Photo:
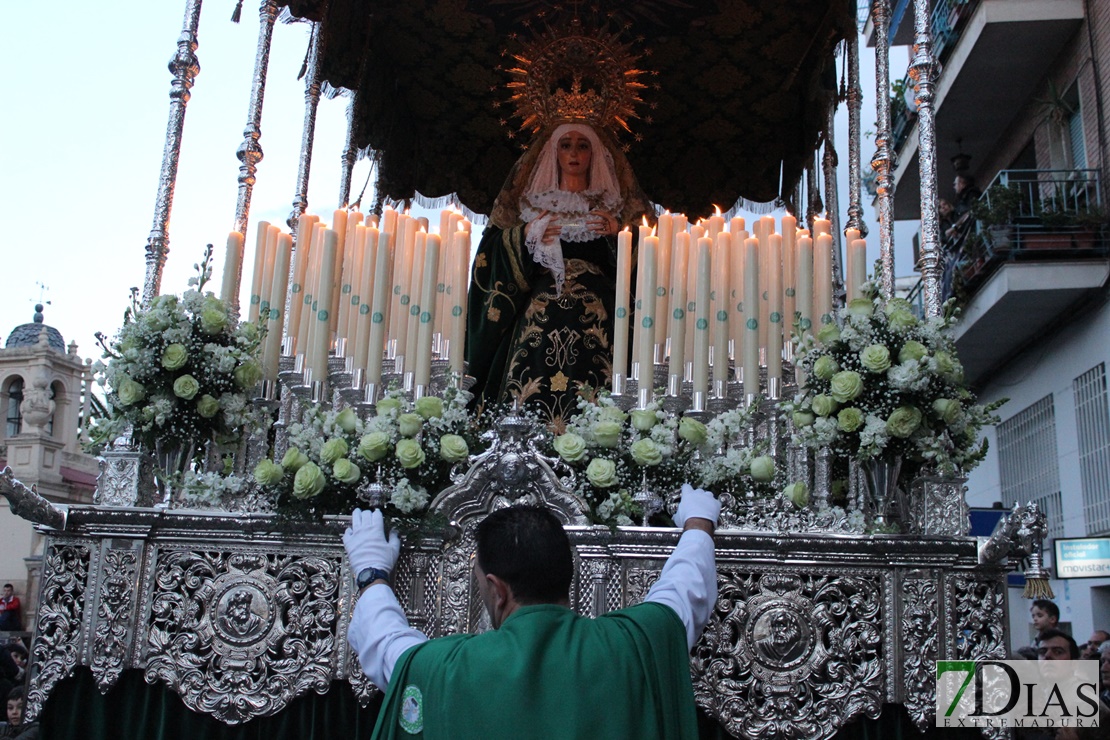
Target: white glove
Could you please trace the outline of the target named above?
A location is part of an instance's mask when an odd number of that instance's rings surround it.
[[[701,518],[709,520],[716,526],[721,507],[720,501],[715,498],[712,493],[701,489],[695,489],[687,483],[683,484],[681,498],[673,519],[677,526],[683,527],[688,518]]]
[[[356,575],[367,568],[377,568],[392,573],[400,552],[401,542],[398,532],[394,531],[386,538],[383,515],[380,510],[364,511],[356,508],[352,513],[351,526],[346,529],[343,539],[352,571]]]

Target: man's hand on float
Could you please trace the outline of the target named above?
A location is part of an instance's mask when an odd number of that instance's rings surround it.
[[[352,514],[350,527],[345,530],[343,541],[353,574],[357,575],[370,567],[392,574],[399,556],[401,544],[399,535],[395,530],[386,538],[384,520],[381,510],[365,511],[356,508]]]
[[[715,498],[712,493],[701,489],[695,489],[688,484],[683,484],[679,505],[673,518],[676,524],[685,530],[694,529],[699,529],[713,535],[720,512],[721,506],[720,501]]]

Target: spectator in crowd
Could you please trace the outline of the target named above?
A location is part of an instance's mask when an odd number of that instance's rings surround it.
[[[22,631],[22,626],[20,609],[21,607],[19,598],[14,595],[14,586],[10,583],[5,583],[0,597],[0,631]]]
[[[1100,690],[1100,701],[1104,704],[1110,705],[1110,655],[1103,654],[1100,660],[1099,682]]]
[[[1110,639],[1110,633],[1104,630],[1095,630],[1085,644],[1081,648],[1081,659],[1099,659],[1099,650],[1102,644]]]
[[[1055,630],[1058,624],[1060,612],[1058,606],[1052,601],[1045,599],[1038,599],[1033,601],[1030,609],[1033,627],[1037,632],[1036,645],[1040,644],[1042,634],[1048,630]]]
[[[1036,648],[1029,646],[1018,647],[1014,652],[1013,659],[1038,660],[1038,654]]]
[[[1038,655],[1040,660],[1077,660],[1080,656],[1080,650],[1074,639],[1063,631],[1053,628],[1042,630],[1039,636]]]
[[[967,175],[961,175],[955,176],[954,187],[956,199],[954,206],[955,215],[958,219],[958,223],[963,220],[963,217],[970,212],[973,203],[979,199],[982,194],[980,190],[976,185],[973,178]]]
[[[942,198],[938,200],[938,216],[940,237],[943,242],[952,239],[956,233],[955,226],[956,219],[954,206],[949,200]]]
[[[7,700],[7,722],[0,724],[0,738],[12,738],[16,740],[39,740],[39,727],[37,722],[29,723],[23,723],[23,716],[24,700],[22,687],[16,687],[9,692]]]

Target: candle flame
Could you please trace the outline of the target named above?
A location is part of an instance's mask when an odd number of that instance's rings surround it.
[[[649,225],[645,214],[643,217],[642,215],[642,224],[644,227],[648,227]]]
[[[630,227],[626,225],[622,231],[626,233],[630,231]]]
[[[722,211],[718,205],[714,204],[715,213],[713,214],[718,217],[722,216]]]
[[[653,237],[657,235],[657,227],[654,226],[652,227],[651,236],[653,236]]]

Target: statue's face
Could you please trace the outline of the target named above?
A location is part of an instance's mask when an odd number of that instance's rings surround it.
[[[557,145],[558,161],[561,176],[573,175],[578,176],[588,174],[592,156],[591,144],[588,138],[577,132],[571,131],[560,138]]]

